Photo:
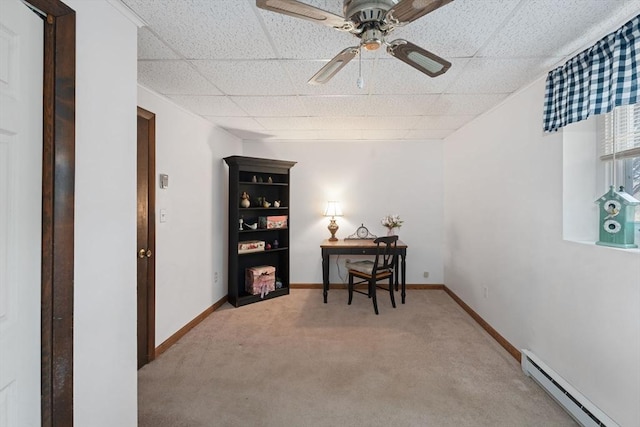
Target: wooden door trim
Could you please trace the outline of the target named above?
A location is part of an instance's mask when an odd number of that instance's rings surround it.
[[[25,0],[32,6],[46,15],[44,26],[43,103],[42,247],[41,310],[41,417],[43,427],[73,425],[73,348],[74,208],[75,158],[75,99],[76,23],[75,11],[58,0]]]
[[[153,256],[148,259],[147,282],[148,287],[147,292],[147,354],[149,362],[155,359],[155,290],[155,261],[156,257],[155,236],[155,202],[156,196],[155,163],[156,135],[155,131],[156,123],[156,114],[137,106],[137,115],[148,121],[148,127],[149,131],[148,138],[148,210],[147,214],[148,222],[148,247],[152,252]]]

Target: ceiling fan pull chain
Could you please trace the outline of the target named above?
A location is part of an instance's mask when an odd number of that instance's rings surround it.
[[[357,85],[359,89],[363,89],[364,87],[364,80],[362,76],[362,58],[361,54],[362,52],[362,48],[360,44],[358,51],[359,61],[359,75],[357,81]]]

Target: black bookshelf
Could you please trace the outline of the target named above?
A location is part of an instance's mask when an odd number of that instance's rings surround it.
[[[229,167],[229,211],[228,282],[228,301],[236,307],[288,294],[290,281],[289,272],[289,226],[291,218],[290,211],[290,170],[297,162],[239,156],[232,156],[223,158]],[[276,276],[283,285],[262,298],[258,295],[252,295],[245,291],[245,272],[248,268],[263,265],[275,266]],[[249,229],[249,225],[258,224],[260,217],[270,217],[272,216],[287,216],[287,226],[279,228],[263,228]],[[271,249],[247,253],[239,253],[238,248],[239,242],[258,240],[271,245]],[[245,192],[249,194],[251,206],[241,207],[241,195]],[[259,198],[265,199],[272,205],[266,208],[259,202]],[[280,202],[280,207],[273,206],[276,200]],[[277,247],[273,244],[278,241]]]

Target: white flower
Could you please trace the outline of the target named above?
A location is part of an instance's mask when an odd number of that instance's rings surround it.
[[[381,223],[384,226],[391,229],[392,228],[401,227],[401,226],[403,222],[400,218],[400,216],[396,214],[393,215],[389,214],[382,218]]]

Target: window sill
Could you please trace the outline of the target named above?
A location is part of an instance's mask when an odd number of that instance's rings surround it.
[[[591,241],[586,241],[568,240],[566,239],[564,240],[571,243],[575,243],[579,244],[592,246],[605,249],[610,250],[620,251],[628,253],[640,254],[640,248],[620,248],[609,246],[597,245],[595,242]]]

